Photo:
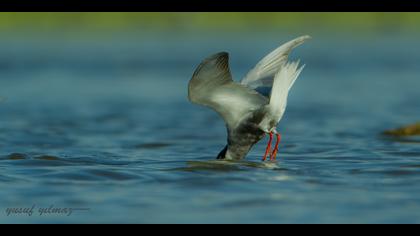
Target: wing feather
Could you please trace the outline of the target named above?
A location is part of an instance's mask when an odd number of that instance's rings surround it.
[[[270,53],[257,63],[257,65],[247,73],[247,75],[241,80],[241,84],[245,85],[250,88],[255,89],[262,87],[272,87],[274,76],[279,70],[288,60],[288,56],[291,50],[302,44],[306,40],[311,37],[306,35],[307,36],[302,36],[292,40],[282,45]]]
[[[228,53],[222,52],[213,55],[207,58],[198,66],[189,83],[188,97],[191,102],[201,105],[207,106],[215,110],[224,120],[227,125],[230,129],[234,128],[238,123],[243,118],[249,113],[256,109],[258,109],[262,106],[268,104],[268,99],[251,89],[243,85],[233,82],[228,63],[229,60]]]

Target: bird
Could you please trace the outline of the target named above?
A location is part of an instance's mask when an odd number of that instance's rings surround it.
[[[291,51],[312,37],[305,35],[289,41],[281,45],[261,59],[238,83],[234,81],[231,74],[229,64],[229,53],[222,51],[205,58],[196,68],[188,84],[188,98],[191,103],[211,108],[219,114],[226,124],[227,132],[227,143],[217,156],[217,159],[228,160],[243,160],[254,145],[268,134],[269,138],[262,161],[266,161],[269,154],[271,160],[275,162],[281,137],[276,128],[285,111],[289,91],[305,66],[299,66],[300,61],[288,61],[288,57]],[[273,136],[276,136],[276,142],[272,150]]]

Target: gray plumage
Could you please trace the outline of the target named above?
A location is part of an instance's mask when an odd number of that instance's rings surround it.
[[[265,57],[254,67],[240,83],[234,82],[230,73],[228,52],[221,52],[213,55],[203,60],[194,73],[188,85],[188,98],[193,103],[209,107],[216,111],[224,120],[226,124],[228,136],[226,146],[218,155],[217,159],[243,159],[254,145],[264,137],[265,133],[275,132],[275,128],[283,115],[286,105],[288,92],[304,66],[298,68],[298,63],[287,63],[287,57],[291,49],[301,44],[309,36],[302,36],[281,46]],[[269,98],[255,90],[262,86],[266,87],[271,85],[271,93]]]

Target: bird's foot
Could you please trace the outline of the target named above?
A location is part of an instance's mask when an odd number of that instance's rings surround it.
[[[271,131],[269,134],[269,139],[266,149],[265,153],[263,157],[262,161],[265,161],[267,157],[267,155],[270,151],[271,150],[271,146],[273,135]]]
[[[270,160],[272,161],[276,160],[276,156],[278,151],[278,146],[280,142],[281,138],[281,135],[280,134],[276,132],[276,143],[274,148],[270,156]]]

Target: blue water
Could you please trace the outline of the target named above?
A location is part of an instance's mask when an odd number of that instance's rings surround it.
[[[290,93],[286,113],[278,128],[283,135],[277,163],[260,162],[267,140],[263,140],[255,146],[243,162],[226,162],[213,160],[226,143],[226,132],[223,121],[211,110],[191,104],[187,99],[187,84],[194,69],[205,56],[222,50],[230,52],[231,70],[237,81],[264,55],[281,43],[299,35],[285,34],[262,34],[249,37],[234,35],[219,37],[178,35],[174,37],[158,35],[152,37],[126,36],[110,38],[78,39],[54,37],[36,38],[27,37],[2,39],[0,47],[0,201],[0,222],[5,223],[420,223],[420,138],[391,138],[380,135],[383,130],[418,121],[420,117],[420,57],[419,36],[376,36],[353,38],[312,35],[313,39],[293,52],[292,59],[300,58],[306,67]],[[29,208],[35,205],[34,211],[41,208],[87,208],[68,215],[56,213],[40,214],[8,213],[10,208]]]

